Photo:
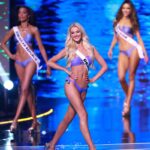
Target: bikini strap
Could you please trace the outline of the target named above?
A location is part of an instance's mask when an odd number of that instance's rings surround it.
[[[79,50],[75,50],[77,51],[75,52],[83,62],[85,65],[87,69],[88,71],[89,69],[89,62],[87,58],[86,59],[85,55],[83,55]]]

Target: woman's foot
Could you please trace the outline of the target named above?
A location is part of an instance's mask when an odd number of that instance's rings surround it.
[[[14,123],[13,121],[10,127],[10,132],[13,133],[16,131],[17,127],[17,122],[14,121]]]
[[[37,120],[36,122],[33,122],[31,126],[28,130],[28,131],[31,135],[33,132],[40,132],[40,124]]]
[[[46,150],[55,150],[55,145],[54,145],[50,142],[45,144]]]
[[[124,101],[123,111],[122,112],[122,116],[125,117],[130,116],[130,106],[125,102]]]
[[[89,146],[89,150],[96,150],[95,146],[93,145],[91,146]]]

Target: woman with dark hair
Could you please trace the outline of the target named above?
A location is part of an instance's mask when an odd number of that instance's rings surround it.
[[[122,113],[123,116],[127,116],[130,115],[130,105],[133,93],[135,82],[135,75],[139,61],[140,58],[144,58],[144,59],[147,64],[148,60],[148,56],[143,43],[139,30],[139,24],[136,12],[134,6],[132,2],[128,0],[125,0],[122,4],[117,14],[116,19],[114,22],[114,27],[115,31],[113,39],[110,48],[108,52],[108,55],[111,59],[112,55],[113,48],[118,41],[119,45],[119,49],[120,49],[118,64],[118,74],[121,85],[126,95],[126,96]],[[126,82],[125,77],[128,69],[129,71],[129,83]],[[133,38],[135,34],[139,42],[136,42]]]
[[[15,21],[17,21],[17,25],[20,25],[21,24],[21,20],[20,20],[18,15],[21,7],[22,8],[23,8],[27,10],[29,16],[28,17],[28,23],[34,26],[36,25],[36,23],[35,16],[33,11],[30,7],[23,5],[25,6],[19,6],[16,8],[17,10],[16,16],[17,15],[16,17],[19,18]]]
[[[37,69],[39,69],[39,63],[40,61],[34,53],[33,51],[32,42],[35,37],[36,40],[39,48],[42,55],[44,59],[45,63],[47,63],[48,58],[40,37],[40,34],[37,27],[33,25],[33,13],[31,9],[25,6],[20,6],[18,9],[18,25],[9,30],[7,34],[4,37],[1,43],[1,47],[3,48],[5,52],[11,59],[15,61],[15,68],[20,82],[21,88],[21,92],[17,109],[16,114],[10,127],[10,131],[13,132],[16,130],[17,126],[17,121],[21,113],[26,101],[27,100],[29,108],[30,111],[33,119],[33,122],[30,128],[29,127],[29,132],[31,132],[39,126],[39,123],[37,122],[36,115],[35,105],[33,93],[33,90],[31,86],[31,81],[34,74]],[[14,35],[15,35],[16,49],[16,53],[14,54],[11,53],[6,45],[7,41]],[[47,73],[51,73],[48,67],[47,68]]]

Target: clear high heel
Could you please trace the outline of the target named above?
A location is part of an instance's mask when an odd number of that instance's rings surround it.
[[[54,146],[50,143],[46,143],[45,146],[45,150],[55,150],[55,146]]]
[[[38,133],[36,132],[40,132],[40,126],[41,124],[37,121],[38,122],[33,122],[31,126],[30,128],[29,126],[28,132],[31,134],[35,132]]]
[[[15,122],[13,122],[10,127],[10,132],[12,133],[16,132],[17,128],[17,123]]]
[[[122,116],[125,117],[130,116],[130,106],[125,102],[124,101],[123,111],[122,112]]]

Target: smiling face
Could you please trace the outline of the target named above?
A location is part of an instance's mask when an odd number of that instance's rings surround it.
[[[129,17],[129,16],[131,13],[131,6],[127,3],[125,3],[122,7],[122,13],[124,17]]]
[[[19,9],[18,14],[18,18],[20,22],[23,22],[28,21],[29,17],[29,14],[27,9],[22,7],[20,8]]]
[[[73,40],[73,41],[77,42],[77,43],[81,41],[82,35],[82,34],[78,27],[74,26],[73,26],[70,31],[71,37]]]

